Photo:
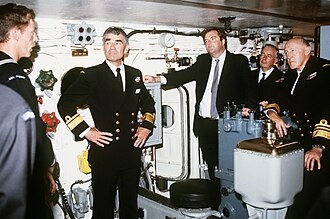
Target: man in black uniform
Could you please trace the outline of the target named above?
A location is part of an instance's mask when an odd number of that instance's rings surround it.
[[[210,179],[217,184],[219,184],[219,179],[215,177],[215,167],[218,166],[218,120],[228,103],[235,102],[235,104],[245,104],[245,108],[243,108],[243,115],[247,117],[249,109],[258,110],[258,104],[256,86],[253,86],[253,80],[247,58],[242,55],[233,54],[226,50],[226,35],[224,31],[218,27],[206,28],[202,33],[202,37],[208,53],[199,55],[195,63],[186,69],[169,73],[161,77],[145,76],[144,79],[147,82],[161,82],[167,85],[177,87],[189,82],[196,81],[196,99],[194,121],[193,130],[195,135],[198,139],[199,146],[202,151],[203,158],[206,162],[208,166],[208,171]]]
[[[35,161],[36,139],[36,127],[34,114],[23,98],[13,90],[3,85],[0,85],[0,98],[1,102],[0,107],[0,116],[1,120],[0,127],[0,207],[0,218],[11,219],[20,219],[25,218],[27,202],[27,194],[28,184],[31,183],[31,179],[33,167]]]
[[[35,45],[38,39],[35,30],[34,11],[23,6],[12,4],[0,5],[0,83],[9,87],[21,95],[31,108],[35,115],[37,127],[37,145],[35,165],[33,173],[32,182],[29,188],[27,212],[27,218],[47,218],[46,214],[45,199],[45,192],[46,188],[45,175],[51,185],[51,192],[55,191],[56,185],[50,173],[52,164],[54,160],[54,154],[51,143],[46,134],[46,126],[40,117],[36,94],[29,78],[23,70],[17,63],[20,58],[30,56],[32,49]]]
[[[252,72],[254,79],[257,83],[258,88],[259,104],[264,106],[270,103],[274,102],[274,97],[279,93],[282,88],[284,78],[284,74],[274,65],[278,62],[278,48],[271,44],[265,44],[261,50],[259,62],[260,67]]]
[[[92,170],[92,185],[94,194],[93,219],[114,218],[115,197],[118,185],[119,195],[119,214],[121,219],[137,219],[137,200],[140,171],[141,154],[142,148],[152,129],[155,115],[154,101],[144,84],[141,71],[123,63],[123,59],[129,50],[128,38],[125,32],[120,28],[110,27],[103,33],[103,47],[106,59],[103,63],[86,69],[82,75],[66,90],[59,100],[58,109],[61,116],[75,136],[85,138],[91,143],[88,159]],[[76,109],[88,105],[96,127],[89,127],[81,115],[77,113]],[[139,109],[143,116],[141,125],[136,121]]]
[[[295,196],[295,201],[288,211],[287,218],[292,219],[297,218],[301,219],[306,217],[308,211],[313,205],[321,190],[328,185],[330,185],[330,155],[329,151],[330,143],[330,103],[325,97],[329,95],[330,91],[330,62],[327,60],[311,56],[311,48],[308,42],[302,38],[293,38],[288,41],[285,46],[285,51],[288,63],[291,69],[285,74],[283,93],[279,97],[276,102],[266,106],[268,117],[275,122],[280,136],[286,135],[288,126],[278,115],[282,110],[289,110],[289,115],[293,121],[297,124],[298,128],[293,135],[293,140],[299,141],[305,150],[304,166],[305,165],[303,190]]]

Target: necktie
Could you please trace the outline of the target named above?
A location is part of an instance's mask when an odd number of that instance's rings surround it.
[[[216,59],[216,65],[215,67],[213,80],[211,90],[211,109],[210,114],[211,112],[211,118],[216,119],[218,116],[218,114],[216,106],[216,102],[218,86],[219,68],[219,61],[220,60]]]
[[[116,78],[118,83],[118,87],[121,88],[122,93],[123,91],[123,87],[122,78],[120,72],[120,68],[118,68],[116,69],[117,75],[117,77]]]
[[[265,77],[266,73],[264,71],[262,74],[262,77],[259,83],[261,83],[265,81]]]

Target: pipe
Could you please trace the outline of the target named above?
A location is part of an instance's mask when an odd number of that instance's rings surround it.
[[[127,36],[129,39],[132,35],[142,33],[158,34],[165,33],[170,33],[178,35],[189,36],[197,36],[195,37],[201,36],[201,32],[202,31],[198,30],[195,32],[185,33],[187,32],[180,32],[176,30],[175,31],[165,30],[156,30],[156,28],[155,28],[151,30],[134,30],[127,34]]]

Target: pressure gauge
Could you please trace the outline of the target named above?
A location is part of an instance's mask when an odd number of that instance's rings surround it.
[[[159,45],[164,48],[170,48],[174,46],[175,44],[175,38],[173,34],[169,33],[164,33],[160,34],[158,41],[159,41]]]

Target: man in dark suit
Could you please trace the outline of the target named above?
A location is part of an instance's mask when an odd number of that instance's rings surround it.
[[[284,78],[284,74],[274,65],[278,62],[278,48],[271,44],[265,44],[261,50],[259,62],[260,68],[256,69],[257,70],[252,71],[253,76],[255,81],[258,82],[258,88],[259,104],[264,106],[270,103],[274,102],[274,98],[279,92],[282,88]]]
[[[257,110],[258,104],[256,87],[254,86],[247,58],[242,55],[236,55],[231,53],[226,50],[226,35],[222,29],[214,27],[203,30],[202,37],[208,53],[199,55],[196,62],[191,66],[186,69],[169,73],[161,77],[145,76],[144,79],[147,82],[156,82],[160,81],[164,84],[171,86],[177,87],[189,82],[196,81],[196,101],[193,130],[198,139],[199,145],[202,151],[203,158],[206,162],[208,166],[208,170],[210,179],[219,185],[219,179],[215,177],[214,172],[216,166],[218,166],[218,120],[228,103],[235,102],[235,104],[245,104],[245,108],[243,108],[243,115],[247,116],[249,109]]]
[[[309,210],[313,205],[323,188],[330,185],[330,154],[329,150],[330,144],[330,102],[326,99],[330,92],[330,62],[327,60],[311,56],[311,48],[308,42],[302,38],[293,38],[288,41],[285,46],[285,52],[290,69],[285,75],[283,89],[282,93],[278,96],[277,101],[266,106],[267,114],[271,120],[275,122],[280,137],[286,135],[288,126],[279,116],[280,111],[289,110],[289,115],[298,128],[293,132],[292,139],[300,142],[305,151],[304,164],[305,168],[304,175],[303,189],[295,198],[295,202],[288,210],[287,219],[305,218]]]
[[[64,92],[58,103],[58,109],[61,116],[75,136],[85,138],[91,143],[88,159],[92,170],[92,184],[94,196],[93,219],[114,218],[115,197],[118,186],[119,196],[119,215],[121,219],[137,219],[137,199],[140,174],[140,163],[142,147],[152,130],[155,115],[154,100],[144,85],[141,71],[123,63],[123,59],[129,50],[128,38],[125,32],[120,28],[110,27],[103,33],[103,47],[106,60],[101,64],[87,68],[83,74]],[[96,127],[89,127],[83,117],[77,113],[76,109],[88,105]],[[138,110],[143,114],[142,122],[139,124],[137,120]]]
[[[51,142],[46,134],[46,125],[42,120],[39,113],[39,108],[35,91],[28,76],[17,63],[22,57],[30,57],[32,49],[38,40],[36,32],[35,15],[34,11],[23,6],[9,3],[5,5],[0,6],[0,21],[1,25],[0,40],[0,83],[9,87],[21,95],[31,108],[35,115],[37,127],[37,145],[35,165],[32,178],[32,182],[29,186],[27,208],[27,218],[48,218],[47,215],[53,215],[46,206],[45,193],[47,186],[45,182],[45,175],[51,185],[51,192],[55,192],[56,186],[51,174],[52,170],[51,166],[54,161],[54,154]]]

